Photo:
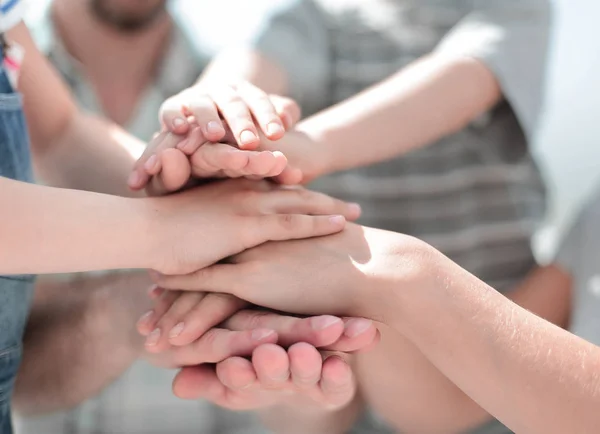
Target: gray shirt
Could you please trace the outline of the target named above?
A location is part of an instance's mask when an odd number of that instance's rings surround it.
[[[286,70],[290,78],[291,95],[301,103],[306,115],[341,101],[390,76],[418,58],[437,51],[449,56],[469,56],[479,59],[493,71],[501,85],[505,100],[465,129],[434,144],[389,161],[332,175],[318,180],[313,187],[340,198],[361,203],[364,211],[361,224],[411,234],[427,241],[474,274],[502,292],[508,290],[524,277],[535,263],[530,245],[530,239],[544,213],[546,201],[544,184],[528,148],[540,114],[550,22],[550,6],[547,0],[345,0],[282,0],[278,10],[266,22],[253,40],[254,47]]]
[[[563,241],[555,261],[572,275],[574,287],[571,320],[571,332],[595,344],[600,346],[600,204],[600,192],[599,190],[578,218]]]
[[[528,146],[534,134],[541,110],[551,12],[548,0],[281,0],[278,9],[265,23],[251,45],[285,70],[289,78],[290,94],[299,101],[305,114],[311,114],[346,99],[394,74],[412,62],[433,52],[455,57],[466,56],[480,60],[493,72],[501,85],[504,101],[463,130],[434,144],[389,161],[332,175],[319,180],[312,186],[331,195],[363,205],[362,224],[417,236],[438,248],[459,264],[500,291],[509,291],[536,265],[529,241],[545,211],[545,188]],[[480,432],[507,432],[506,428],[497,425],[482,428]],[[374,428],[365,428],[361,432],[376,432]]]

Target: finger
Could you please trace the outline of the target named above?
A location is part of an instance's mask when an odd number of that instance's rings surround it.
[[[255,349],[252,355],[252,364],[256,373],[259,382],[264,389],[279,389],[283,388],[287,385],[290,375],[290,370],[289,359],[286,351],[278,345],[272,344],[266,344],[260,346]]]
[[[325,347],[326,350],[350,353],[361,352],[365,352],[370,350],[377,345],[380,339],[380,333],[374,323],[370,320],[362,318],[344,318],[344,331],[340,338],[334,343]]]
[[[216,369],[217,378],[228,388],[234,390],[242,390],[247,389],[255,383],[257,379],[252,363],[247,359],[239,357],[231,357],[217,364]]]
[[[225,129],[219,115],[219,110],[212,98],[196,88],[191,88],[184,92],[185,98],[187,102],[185,106],[186,112],[191,114],[200,128],[204,136],[208,141],[220,141],[225,135]]]
[[[254,349],[263,344],[269,343],[273,343],[277,341],[277,335],[274,331],[265,329],[257,329],[250,331],[242,331],[238,332],[217,328],[213,328],[206,332],[196,341],[189,345],[171,348],[168,355],[172,365],[185,366],[203,363],[217,363],[231,357],[238,356],[243,357],[251,355]]]
[[[157,285],[154,285],[149,289],[148,294],[150,298],[150,299],[155,300],[159,298],[164,292],[165,290]]]
[[[250,111],[247,105],[237,92],[233,88],[226,86],[221,86],[210,93],[212,98],[233,134],[237,143],[241,149],[251,150],[256,148],[259,144],[259,136]]]
[[[188,292],[186,293],[181,293],[178,298],[174,301],[170,307],[160,319],[155,326],[155,330],[160,330],[160,337],[152,346],[146,345],[147,352],[155,353],[163,351],[170,347],[170,338],[179,334],[183,325],[182,318],[205,298],[205,293],[201,292]]]
[[[288,350],[291,376],[293,384],[300,389],[308,389],[314,387],[319,383],[321,376],[321,371],[323,360],[318,350],[313,346],[307,343],[302,342],[292,345]]]
[[[304,183],[304,176],[301,170],[292,166],[288,165],[280,174],[274,177],[274,181],[279,184],[286,185],[298,185]]]
[[[293,100],[289,98],[277,95],[270,94],[270,99],[275,108],[275,109],[283,123],[286,130],[293,128],[297,122],[301,119],[301,109],[299,105]]]
[[[202,398],[206,399],[220,406],[226,406],[226,388],[219,380],[216,375],[214,368],[207,365],[198,365],[200,366],[185,367],[177,374],[173,381],[172,391],[178,398],[189,400],[196,400]]]
[[[329,357],[323,362],[322,371],[322,376],[320,386],[323,394],[328,405],[333,408],[339,408],[348,404],[353,398],[355,394],[355,383],[352,371],[349,365],[341,358],[335,355]]]
[[[159,110],[159,121],[167,130],[176,134],[186,134],[189,130],[189,125],[185,115],[184,114],[184,97],[182,94],[178,94],[167,99],[161,106]]]
[[[287,165],[287,159],[284,154],[278,151],[273,152],[267,151],[263,151],[252,155],[251,154],[246,170],[246,175],[253,175],[263,177],[273,177],[281,174]]]
[[[242,82],[235,87],[239,95],[246,104],[260,128],[269,139],[276,140],[284,136],[285,130],[283,123],[275,107],[266,93],[257,87],[247,82]]]
[[[178,329],[179,333],[172,333],[169,340],[172,345],[181,346],[190,344],[211,328],[216,326],[224,321],[248,303],[236,297],[226,294],[222,294],[208,293],[202,301],[191,309],[182,319]],[[267,329],[270,327],[254,327],[257,328]]]
[[[160,161],[158,157],[162,151],[176,147],[184,138],[184,137],[166,132],[162,132],[155,137],[148,145],[141,157],[135,162],[132,172],[129,177],[128,182],[128,186],[133,190],[139,190],[145,187],[151,176],[156,174],[161,170]]]
[[[169,308],[181,292],[177,291],[165,291],[155,302],[154,308],[150,311],[144,314],[140,319],[137,324],[138,331],[143,335],[149,337],[155,329],[156,323]],[[153,338],[154,339],[161,336],[155,334]]]
[[[194,126],[191,130],[185,139],[181,141],[177,144],[177,148],[182,151],[186,155],[191,155],[199,148],[204,144],[210,140],[206,137],[202,130],[200,126]]]
[[[178,149],[166,149],[159,154],[161,170],[157,175],[152,177],[149,184],[146,187],[146,191],[149,196],[160,196],[177,191],[183,188],[189,180],[192,172],[191,164],[187,157]]]
[[[276,331],[279,337],[278,343],[280,346],[287,347],[298,342],[305,342],[317,347],[323,347],[335,344],[342,335],[344,331],[344,323],[340,318],[333,316],[325,315],[307,318],[300,318],[278,314],[262,310],[244,310],[239,312],[227,319],[223,325],[226,328],[232,330],[249,330],[257,328],[264,328]]]
[[[359,204],[349,203],[331,197],[327,195],[302,188],[288,188],[284,189],[278,189],[261,196],[258,204],[261,210],[271,213],[290,214],[327,215],[342,215],[349,220],[355,220],[360,216],[361,210]]]
[[[195,176],[202,177],[210,177],[221,171],[228,171],[232,172],[233,177],[241,177],[246,173],[245,169],[248,164],[250,157],[254,151],[243,151],[223,143],[207,143],[196,151],[191,157],[192,170]]]

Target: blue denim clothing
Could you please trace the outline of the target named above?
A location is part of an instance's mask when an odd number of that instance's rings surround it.
[[[20,276],[0,276],[0,434],[13,434],[10,410],[10,400],[16,375],[20,364],[22,349],[22,337],[29,310],[29,306],[33,290],[34,276],[18,275]],[[3,68],[0,66],[0,176],[22,181],[32,182],[32,174],[30,158],[29,140],[22,108],[22,98],[12,87]],[[0,204],[0,212],[11,212],[10,204]]]

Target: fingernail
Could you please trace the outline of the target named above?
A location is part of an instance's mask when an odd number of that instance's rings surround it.
[[[152,331],[148,337],[146,341],[145,345],[150,347],[155,346],[158,342],[160,338],[161,334],[161,330],[158,328]]]
[[[206,127],[207,131],[207,133],[212,134],[222,134],[224,131],[224,129],[220,122],[214,121],[209,121]]]
[[[261,341],[274,334],[274,330],[262,329],[257,329],[253,331],[252,330],[251,339],[257,341]]]
[[[372,321],[365,319],[354,319],[349,321],[346,325],[346,330],[345,328],[344,334],[348,337],[352,338],[356,337],[365,332],[372,326]]]
[[[148,293],[149,297],[153,299],[157,298],[163,293],[164,289],[160,288],[158,285],[154,285],[149,289]]]
[[[247,130],[244,130],[240,135],[240,141],[242,145],[245,145],[253,143],[258,139],[256,135],[251,131]]]
[[[311,325],[314,330],[323,330],[331,326],[336,323],[342,321],[338,318],[333,316],[326,315],[318,317],[311,319]]]
[[[182,118],[181,118],[178,117],[173,120],[173,126],[176,128],[180,127],[184,125],[185,125],[186,121]]]
[[[360,205],[356,203],[352,203],[348,204],[348,206],[349,210],[354,214],[359,215],[362,213],[362,209]]]
[[[129,175],[128,181],[128,185],[131,187],[138,187],[141,181],[141,177],[140,175],[136,170]]]
[[[152,309],[141,316],[138,321],[138,325],[143,325],[149,323],[154,313],[154,312]]]
[[[182,322],[180,322],[172,328],[169,334],[169,338],[175,338],[179,336],[184,329],[185,328],[185,324]]]
[[[158,161],[158,159],[156,155],[152,155],[145,163],[144,166],[146,170],[151,171],[154,169]]]
[[[345,218],[342,216],[333,216],[329,218],[329,220],[330,222],[335,225],[341,225],[345,223]]]
[[[267,134],[270,136],[274,136],[285,132],[284,128],[279,124],[274,122],[272,122],[267,125]]]

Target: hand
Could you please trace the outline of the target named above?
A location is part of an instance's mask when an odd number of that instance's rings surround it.
[[[251,360],[239,357],[233,357],[218,363],[215,368],[205,365],[183,368],[175,378],[173,384],[173,390],[176,396],[185,399],[206,399],[217,405],[233,410],[256,410],[279,404],[294,405],[317,405],[322,409],[334,410],[344,407],[354,398],[356,391],[356,383],[351,369],[344,359],[336,355],[324,358],[314,346],[302,342],[293,345],[287,350],[275,344],[264,344],[257,347],[253,352]]]
[[[223,323],[240,310],[248,307],[248,303],[236,297],[226,294],[205,293],[200,292],[167,291],[157,288],[150,293],[155,300],[154,308],[142,316],[138,322],[138,330],[143,336],[147,336],[146,347],[147,351],[154,353],[164,352],[174,346],[179,347],[189,345],[198,340],[212,328]],[[318,331],[329,329],[334,333],[343,331],[348,336],[354,337],[363,332],[358,328],[362,323],[358,324],[353,320],[348,320],[345,327],[338,318],[326,315],[319,317],[313,317],[306,324],[305,340],[310,337],[309,328]],[[267,329],[272,326],[269,321],[278,320],[277,324],[283,324],[279,315],[254,310],[253,319],[256,327]],[[280,336],[278,343],[285,346],[297,343],[296,339],[289,340],[284,336]],[[343,340],[336,340],[336,348],[341,351],[350,351]],[[310,342],[318,346],[322,346],[326,344],[311,338]],[[301,325],[305,324],[294,319],[289,324]],[[229,320],[230,327],[240,322],[238,318],[238,322]]]
[[[215,142],[223,140],[226,133],[225,127],[221,121],[222,116],[233,135],[234,141],[241,149],[255,149],[259,143],[259,134],[255,122],[269,139],[276,140],[282,138],[286,128],[290,128],[300,119],[300,107],[292,100],[281,96],[269,95],[250,83],[243,81],[233,85],[216,84],[200,86],[196,85],[166,100],[160,110],[159,116],[166,129],[177,134],[186,134],[191,126],[187,117],[193,117],[198,125],[203,136],[202,142],[210,141]]]
[[[241,150],[226,143],[204,143],[200,127],[196,125],[186,137],[167,132],[160,133],[149,143],[143,155],[136,161],[128,181],[129,187],[135,191],[145,188],[149,196],[157,196],[177,191],[186,186],[191,177],[200,180],[247,177],[253,179],[267,178],[283,174],[287,179],[294,176],[298,177],[292,169],[287,167],[287,158],[280,152]]]
[[[386,303],[392,299],[387,296],[401,288],[405,291],[427,285],[433,285],[431,279],[435,278],[436,262],[429,258],[437,258],[439,253],[421,241],[399,234],[349,224],[344,231],[338,234],[312,240],[268,243],[230,258],[231,263],[215,265],[184,276],[153,276],[161,287],[185,290],[220,292],[231,294],[255,304],[282,311],[302,314],[306,313],[362,316],[377,320],[385,320],[385,312],[391,309]],[[393,312],[394,317],[402,312]]]
[[[232,255],[271,240],[302,238],[326,235],[342,230],[345,224],[344,217],[355,220],[361,212],[359,208],[311,191],[300,189],[281,188],[267,182],[230,180],[216,183],[175,195],[159,198],[141,199],[137,203],[142,204],[143,212],[152,215],[146,219],[152,223],[148,231],[159,235],[151,239],[149,264],[144,263],[140,268],[150,268],[166,274],[185,274],[210,265]]]
[[[370,320],[359,318],[339,318],[328,315],[304,318],[298,318],[260,310],[241,310],[221,324],[219,328],[213,328],[191,344],[178,347],[172,347],[158,354],[149,353],[145,356],[155,365],[168,368],[186,366],[192,366],[205,363],[216,363],[234,357],[250,356],[255,348],[266,343],[277,343],[281,346],[286,347],[302,341],[323,350],[351,353],[367,351],[379,342],[379,332]]]

